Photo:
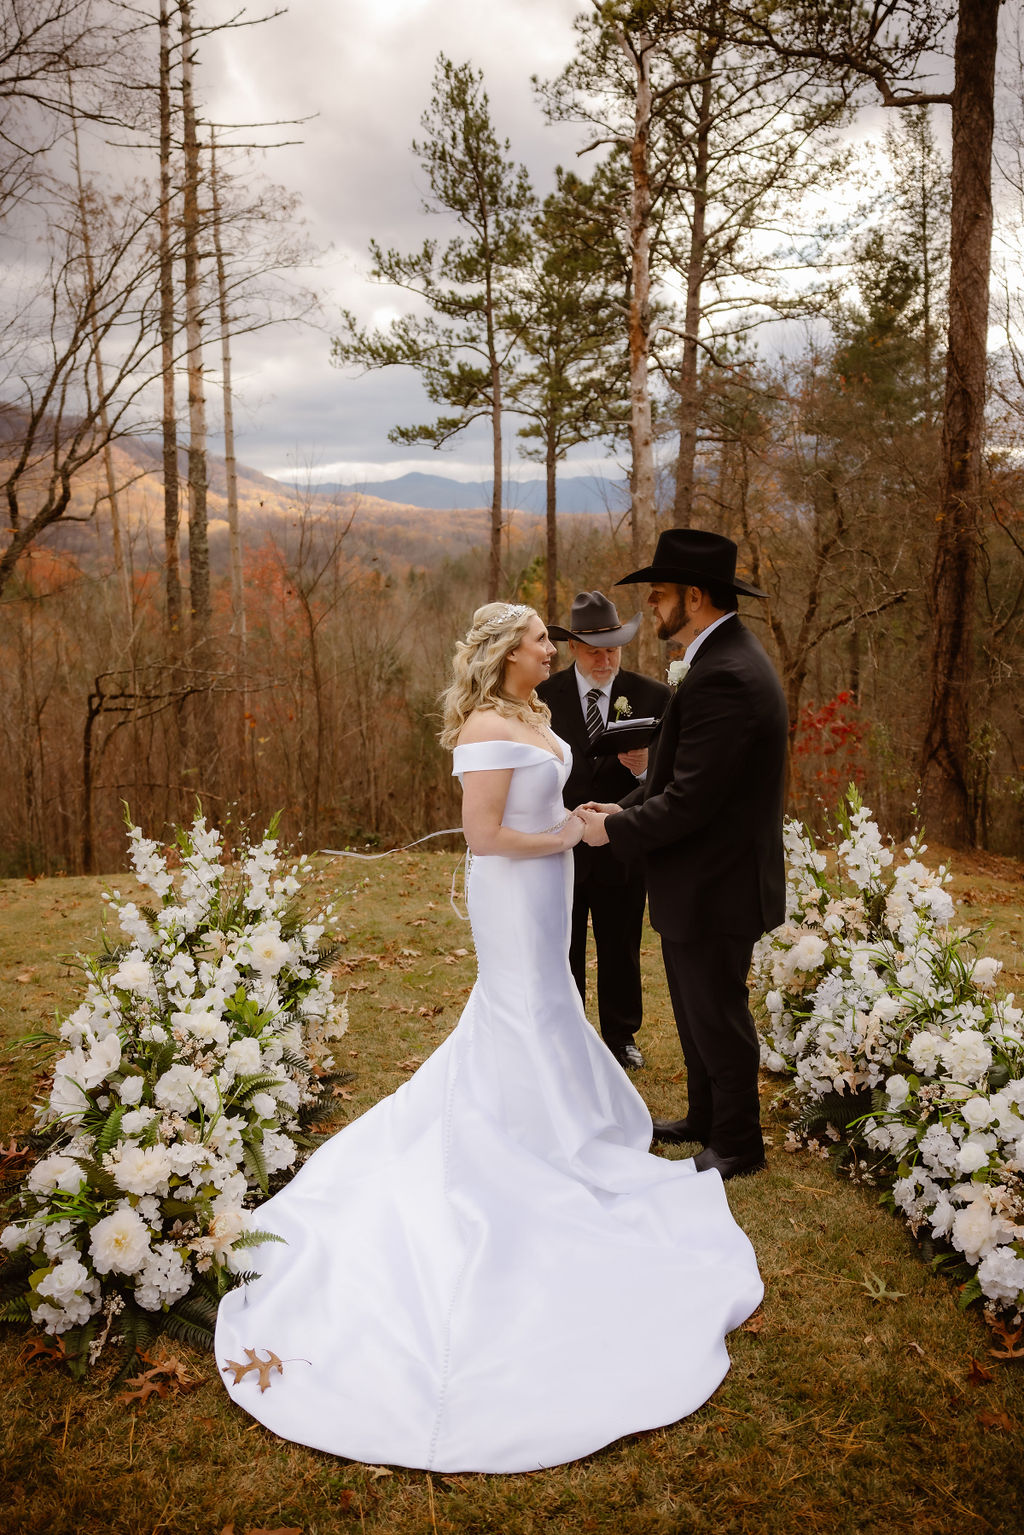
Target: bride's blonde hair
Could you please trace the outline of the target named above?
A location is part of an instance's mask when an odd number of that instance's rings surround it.
[[[495,602],[477,608],[465,639],[456,643],[451,684],[441,697],[445,725],[439,736],[442,746],[453,749],[464,722],[475,709],[492,709],[503,717],[547,724],[551,713],[533,691],[525,702],[508,696],[503,689],[507,658],[524,639],[531,620],[539,615],[530,606]]]

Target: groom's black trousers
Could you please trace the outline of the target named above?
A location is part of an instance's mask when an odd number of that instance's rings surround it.
[[[734,935],[710,934],[691,942],[678,942],[662,937],[662,949],[669,990],[687,1071],[688,1107],[686,1116],[696,1133],[723,1156],[755,1156],[763,1153],[758,1094],[759,1043],[748,1005],[747,978],[755,939]]]

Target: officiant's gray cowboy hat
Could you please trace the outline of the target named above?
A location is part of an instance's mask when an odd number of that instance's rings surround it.
[[[722,586],[753,597],[765,598],[768,594],[735,576],[737,545],[731,540],[720,535],[695,529],[668,529],[659,536],[652,564],[620,579],[616,585],[664,581],[675,584],[705,587],[709,584]]]
[[[599,590],[578,593],[572,603],[568,628],[552,624],[548,625],[549,638],[561,640],[574,640],[596,648],[610,648],[623,646],[632,640],[642,620],[642,612],[621,625],[614,604]]]

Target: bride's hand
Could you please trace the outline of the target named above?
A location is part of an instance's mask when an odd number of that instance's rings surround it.
[[[569,851],[578,844],[583,837],[584,824],[581,818],[573,812],[560,829],[561,846],[560,851]]]

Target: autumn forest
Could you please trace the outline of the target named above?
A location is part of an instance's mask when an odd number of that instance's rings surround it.
[[[818,825],[851,780],[896,836],[920,818],[937,844],[1024,852],[1024,454],[1024,29],[1000,0],[897,0],[873,7],[806,0],[581,3],[571,60],[532,85],[538,119],[572,127],[579,151],[544,184],[526,168],[491,104],[485,72],[470,58],[423,60],[421,130],[407,152],[425,203],[420,244],[398,248],[384,223],[364,255],[369,278],[405,306],[380,324],[341,306],[315,281],[297,193],[273,181],[274,147],[290,128],[214,122],[206,102],[226,31],[241,25],[273,28],[287,49],[289,17],[212,19],[204,0],[7,0],[0,23],[0,235],[4,242],[0,395],[0,745],[7,787],[0,805],[0,875],[112,871],[122,858],[124,809],[158,838],[200,804],[231,835],[281,812],[286,836],[308,847],[391,846],[453,823],[458,814],[436,708],[454,642],[477,604],[500,595],[564,623],[573,596],[645,563],[663,527],[695,525],[735,539],[742,573],[770,596],[744,610],[784,680],[791,725],[791,810]],[[236,461],[232,361],[243,338],[271,329],[280,352],[314,311],[325,317],[322,349],[355,396],[374,373],[417,375],[433,418],[391,423],[393,443],[435,449],[484,430],[493,466],[492,502],[476,511],[432,511],[265,477]],[[622,468],[590,512],[559,512],[559,483],[572,453],[589,443]],[[546,515],[518,512],[508,482],[511,461],[545,477]],[[625,663],[661,676],[667,657],[645,626]]]

